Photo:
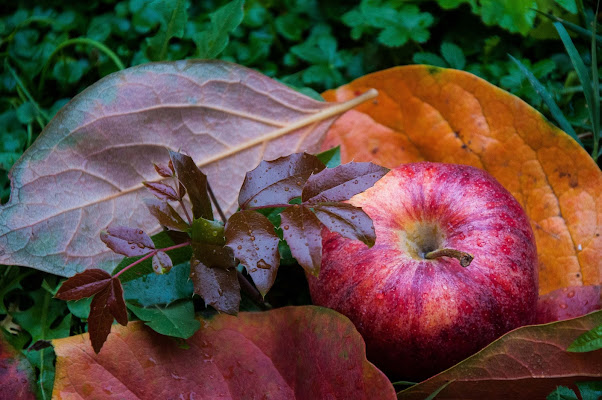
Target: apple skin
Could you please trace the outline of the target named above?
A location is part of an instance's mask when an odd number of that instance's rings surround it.
[[[371,188],[351,198],[350,203],[363,209],[373,220],[377,237],[375,245],[371,248],[356,240],[348,239],[324,229],[322,234],[323,254],[319,278],[307,275],[313,303],[334,309],[350,318],[366,342],[368,358],[393,379],[418,380],[428,378],[473,354],[508,331],[534,322],[538,297],[537,253],[533,234],[528,218],[514,197],[484,170],[462,165],[422,162],[401,166],[391,171]],[[449,257],[423,259],[424,253],[444,246],[469,253],[475,257],[469,267],[462,267],[457,259]]]

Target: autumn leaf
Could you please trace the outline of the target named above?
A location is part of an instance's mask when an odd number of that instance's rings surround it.
[[[180,197],[174,188],[164,183],[160,182],[142,182],[144,186],[160,200],[165,201],[179,201]],[[158,172],[160,175],[165,171]]]
[[[201,321],[201,328],[187,341],[184,349],[174,340],[154,332],[142,323],[131,323],[126,327],[115,327],[102,352],[96,355],[91,351],[87,334],[52,341],[57,355],[56,375],[53,398],[58,400],[77,396],[82,399],[136,398],[145,399],[190,398],[263,398],[309,400],[328,398],[346,399],[395,399],[395,392],[385,375],[366,360],[364,342],[349,320],[335,311],[319,307],[308,306],[304,307],[287,307],[260,313],[241,313],[236,317],[221,314]]]
[[[381,71],[360,78],[349,84],[322,94],[328,101],[343,101],[373,88],[379,90],[379,97],[346,113],[329,130],[323,148],[340,145],[342,161],[371,161],[390,168],[405,163],[424,160],[472,165],[486,170],[517,198],[530,218],[538,247],[540,295],[568,286],[599,285],[602,275],[602,200],[602,173],[593,160],[574,140],[551,124],[538,112],[516,97],[469,73],[424,66],[407,66]]]
[[[312,174],[317,173],[326,167],[315,155],[296,153],[270,161],[263,161],[254,169],[246,174],[239,196],[239,204],[241,209],[279,204],[288,204],[294,197],[300,197],[305,183]]]
[[[26,266],[64,276],[71,276],[88,268],[112,270],[121,258],[95,239],[106,226],[135,226],[151,235],[160,230],[160,225],[150,217],[141,200],[150,196],[141,181],[153,182],[162,178],[153,165],[167,165],[169,156],[166,149],[176,151],[184,147],[207,177],[218,201],[228,217],[237,210],[238,193],[246,172],[257,166],[262,159],[273,159],[295,152],[317,150],[329,125],[337,115],[374,95],[370,94],[348,104],[333,104],[313,100],[253,70],[221,61],[196,60],[146,64],[113,73],[79,94],[57,114],[11,171],[11,199],[0,207],[0,264]]]
[[[78,300],[92,296],[100,292],[107,287],[112,278],[111,275],[103,270],[97,269],[90,269],[75,275],[64,282],[56,293],[55,297],[62,300]]]
[[[178,231],[185,232],[189,229],[189,226],[174,208],[169,204],[167,202],[149,198],[142,200],[152,215],[163,226],[170,229]]]
[[[376,238],[375,228],[371,219],[361,208],[345,203],[320,203],[314,206],[314,212],[321,223],[331,231],[336,232],[347,238],[359,240],[371,247],[375,244]]]
[[[399,393],[397,399],[423,399],[445,383],[454,380],[437,395],[436,399],[476,399],[491,398],[493,393],[497,399],[523,398],[527,399],[546,398],[558,385],[573,386],[576,381],[598,380],[602,379],[602,350],[584,353],[572,353],[566,351],[567,347],[582,334],[602,323],[602,312],[599,311],[579,318],[543,325],[521,327],[508,333],[479,352],[451,368],[421,383]]]
[[[191,157],[178,152],[170,151],[169,153],[171,164],[179,181],[185,187],[192,205],[193,218],[198,218],[213,219],[212,205],[207,190],[207,177],[196,165]]]
[[[4,399],[25,400],[36,400],[35,390],[36,384],[35,372],[33,368],[25,356],[12,347],[8,341],[4,338],[4,334],[0,332],[0,382],[3,382],[0,386],[0,398]]]

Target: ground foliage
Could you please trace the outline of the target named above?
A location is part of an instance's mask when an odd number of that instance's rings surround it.
[[[585,91],[551,20],[537,10],[589,29],[594,7],[587,2],[568,0],[514,1],[512,9],[499,2],[479,2],[472,0],[449,0],[406,2],[392,0],[334,1],[217,1],[189,2],[181,0],[157,1],[106,1],[75,3],[52,1],[10,3],[3,9],[0,21],[1,42],[0,93],[0,197],[6,203],[10,192],[7,172],[59,109],[84,88],[112,72],[151,61],[174,60],[197,57],[218,58],[248,66],[317,98],[317,91],[334,88],[373,71],[404,64],[421,63],[467,70],[517,95],[551,118],[553,114],[519,65],[506,56],[510,53],[542,83],[585,145],[591,150],[592,115],[587,111]],[[60,281],[53,275],[12,266],[0,271],[0,313],[2,329],[12,334],[7,339],[19,350],[38,344],[24,353],[35,370],[39,398],[48,398],[54,378],[54,353],[46,341],[88,331],[90,299],[65,302],[53,299]],[[191,310],[203,308],[203,303],[191,298],[194,285],[180,278],[188,274],[190,251],[174,252],[172,272],[160,275],[122,276],[127,309],[159,332],[183,338],[196,328],[189,317],[175,327],[169,324],[191,314]],[[308,304],[309,300],[303,281],[303,270],[297,266],[289,248],[278,241],[280,264],[292,267],[282,268],[265,300],[270,305]],[[600,329],[584,334],[573,348],[587,351],[600,348]],[[595,60],[587,35],[572,37],[587,67]],[[171,266],[158,251],[145,268],[165,273]],[[147,186],[164,199],[177,198],[179,192],[149,182]],[[241,309],[256,310],[265,307],[242,292]],[[258,209],[274,225],[280,225],[280,209]],[[152,239],[156,249],[175,245],[174,238],[163,235]],[[208,216],[206,206],[198,205],[198,213],[197,224],[203,223],[202,215]],[[291,221],[303,219],[304,211],[289,211]],[[558,387],[557,395],[574,395],[573,389]],[[324,220],[332,219],[332,208],[322,210]],[[308,266],[316,260],[298,255]],[[240,214],[238,224],[250,223]],[[578,390],[595,390],[585,385]],[[158,284],[165,290],[155,291]]]

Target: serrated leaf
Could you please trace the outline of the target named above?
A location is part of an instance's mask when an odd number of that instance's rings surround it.
[[[100,292],[108,286],[112,278],[110,274],[103,270],[97,269],[90,269],[75,275],[64,282],[56,294],[55,297],[62,300],[77,300],[92,296]]]
[[[172,206],[165,202],[160,201],[156,199],[145,199],[144,202],[150,212],[159,222],[163,226],[177,231],[186,232],[189,227],[187,224]]]
[[[170,151],[169,155],[177,177],[180,183],[185,187],[192,205],[192,211],[194,219],[201,218],[212,220],[213,214],[211,202],[207,190],[207,176],[197,167],[192,158],[181,153]]]
[[[274,282],[279,265],[280,258],[278,247],[280,239],[274,231],[274,227],[267,217],[254,211],[240,211],[231,216],[227,223],[225,232],[226,244],[245,267],[260,293],[265,296]]]
[[[580,335],[567,349],[567,351],[572,352],[588,352],[597,350],[602,348],[602,325],[599,325],[591,330]]]
[[[173,266],[172,261],[168,254],[162,251],[158,251],[152,258],[152,263],[153,271],[157,274],[161,275],[169,272]]]
[[[170,272],[162,275],[152,274],[124,283],[124,296],[127,301],[133,301],[138,305],[145,307],[161,304],[168,304],[180,299],[192,298],[193,292],[193,285],[189,278],[190,270],[189,255],[187,261],[174,266]]]
[[[140,256],[148,253],[154,249],[154,245],[150,237],[140,229],[119,226],[115,227],[109,227],[106,232],[101,232],[100,239],[112,250],[117,253],[130,257]]]
[[[151,162],[166,164],[168,160],[167,148],[174,150],[185,148],[207,174],[217,200],[228,217],[236,211],[238,194],[246,172],[255,167],[261,159],[273,159],[291,152],[316,151],[326,130],[337,115],[374,94],[344,105],[315,101],[253,70],[220,61],[188,61],[145,64],[115,73],[80,93],[57,114],[9,174],[12,182],[10,201],[0,207],[0,263],[6,265],[23,265],[63,276],[71,276],[87,268],[114,269],[121,259],[100,241],[90,241],[107,226],[117,225],[138,227],[151,235],[161,230],[141,202],[148,194],[141,181],[154,181],[159,177]],[[103,215],[103,224],[99,224],[98,215]],[[227,170],[227,183],[222,183]]]
[[[144,186],[160,200],[165,201],[171,200],[172,201],[178,201],[179,199],[178,193],[176,193],[175,189],[168,185],[161,182],[143,182]]]
[[[224,225],[218,221],[209,220],[202,218],[194,219],[189,230],[192,241],[218,245],[224,245]]]
[[[160,306],[156,305],[146,308],[138,307],[128,302],[127,307],[139,318],[155,331],[161,334],[186,339],[192,336],[201,326],[200,322],[195,318],[194,307],[191,300],[177,302],[167,306]]]
[[[240,302],[240,285],[238,281],[237,272],[235,268],[226,269],[219,267],[209,267],[194,257],[191,261],[191,272],[190,277],[194,286],[194,292],[203,298],[206,304],[212,306],[218,311],[233,315],[238,313]]]
[[[303,188],[302,199],[305,203],[312,204],[323,202],[337,202],[347,200],[357,194],[362,192],[372,186],[383,176],[389,171],[387,168],[372,163],[366,162],[359,163],[352,162],[332,168],[326,169],[314,175],[310,176]]]
[[[309,208],[299,205],[294,205],[284,210],[281,214],[281,226],[284,238],[287,242],[293,256],[302,267],[308,272],[316,276],[319,274],[322,255],[321,222]]]
[[[111,289],[108,285],[102,291],[95,295],[91,302],[90,313],[88,319],[88,331],[90,335],[90,340],[95,353],[99,353],[110,332],[114,317],[111,313],[107,305],[107,301],[111,293]]]
[[[109,294],[107,298],[107,306],[110,312],[114,317],[120,325],[126,326],[128,321],[127,311],[123,295],[123,289],[120,280],[117,278],[112,278],[110,283],[109,290]]]
[[[375,229],[372,220],[362,209],[346,203],[321,203],[314,206],[314,211],[318,219],[330,230],[338,233],[347,238],[361,241],[371,248],[374,244],[376,239]]]
[[[213,306],[216,310],[230,314],[237,314],[240,302],[240,285],[238,281],[236,266],[237,262],[231,249],[227,247],[192,242],[193,255],[191,261],[191,270],[190,277],[194,286],[194,292],[202,297],[206,304]]]
[[[247,173],[239,195],[239,202],[240,208],[257,207],[279,204],[287,204],[292,199],[301,195],[303,185],[310,176],[323,170],[326,166],[315,156],[304,153],[297,153],[270,161],[263,161],[253,170]]]

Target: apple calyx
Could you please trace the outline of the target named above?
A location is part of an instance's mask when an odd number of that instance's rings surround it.
[[[458,259],[462,267],[468,267],[474,258],[471,254],[461,251],[454,249],[448,248],[444,248],[428,252],[424,256],[425,259],[435,259],[439,257],[452,257]]]

